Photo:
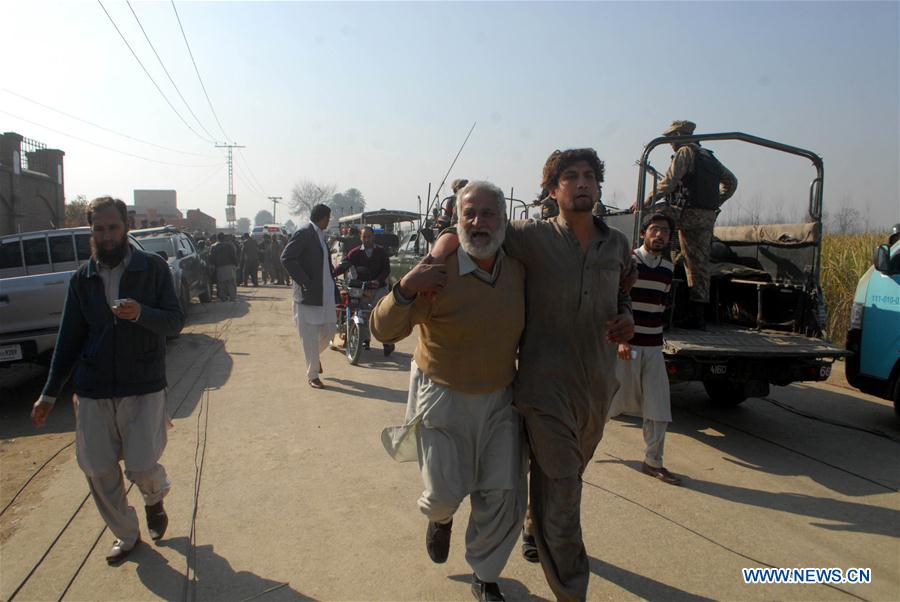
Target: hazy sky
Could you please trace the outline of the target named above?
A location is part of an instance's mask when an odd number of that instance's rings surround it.
[[[191,115],[165,75],[126,3],[103,0],[104,6],[175,108],[199,134],[193,133],[170,108],[125,45],[98,2],[3,1],[4,58],[0,64],[0,127],[65,150],[66,197],[112,195],[132,203],[134,189],[177,189],[180,209],[199,208],[223,222],[227,179],[224,154],[213,142],[247,145],[234,159],[238,216],[252,219],[258,210],[271,208],[267,195],[288,196],[301,179],[362,190],[369,208],[415,209],[429,182],[436,187],[474,121],[478,124],[450,177],[489,179],[529,201],[538,193],[542,164],[553,149],[594,146],[608,165],[604,201],[626,207],[634,201],[640,150],[673,119],[693,119],[701,132],[742,131],[815,151],[825,162],[825,211],[853,204],[873,228],[900,221],[900,4],[851,2],[333,3],[269,2],[179,2],[175,3],[201,76],[225,133],[217,125],[196,76],[170,2],[131,2],[133,10],[200,124]],[[803,212],[814,171],[809,161],[735,143],[708,144],[741,181],[737,194],[725,207],[727,217],[758,209],[796,219]],[[25,100],[21,96],[156,146],[119,136]],[[665,147],[653,154],[654,164],[665,169],[670,151]]]

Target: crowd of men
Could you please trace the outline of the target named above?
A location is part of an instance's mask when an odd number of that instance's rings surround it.
[[[323,389],[320,355],[333,335],[339,298],[334,276],[353,267],[382,295],[371,316],[371,332],[387,347],[418,331],[404,424],[384,430],[383,443],[394,460],[418,461],[424,488],[417,505],[427,519],[424,547],[435,564],[447,561],[455,513],[466,496],[472,509],[465,537],[466,559],[472,568],[472,593],[477,600],[504,600],[497,581],[521,533],[525,558],[539,563],[557,600],[586,600],[590,568],[581,530],[582,476],[602,437],[608,419],[619,412],[642,415],[646,448],[642,472],[672,485],[681,481],[663,467],[663,441],[671,415],[662,350],[662,318],[674,268],[667,249],[673,233],[679,232],[693,302],[702,306],[708,299],[708,250],[695,248],[708,239],[719,205],[735,192],[736,178],[697,143],[678,139],[693,134],[695,124],[680,120],[665,130],[677,154],[659,190],[684,193],[679,197],[647,198],[641,245],[633,251],[624,234],[608,226],[597,212],[605,166],[592,148],[553,151],[544,165],[541,186],[555,207],[544,220],[509,221],[504,193],[491,182],[458,180],[442,217],[447,226],[427,257],[388,291],[387,255],[374,244],[371,230],[361,232],[362,243],[335,269],[325,237],[332,211],[324,204],[313,207],[309,222],[290,237],[265,235],[260,244],[245,234],[238,240],[221,233],[208,239],[208,257],[221,300],[234,300],[237,283],[258,283],[293,284],[293,315],[303,348],[309,386]],[[106,557],[109,564],[120,564],[141,540],[137,516],[127,502],[120,462],[143,495],[148,530],[154,541],[164,536],[169,521],[162,503],[171,486],[160,460],[166,441],[165,338],[180,331],[185,319],[164,259],[129,247],[126,205],[104,196],[89,204],[92,258],[72,276],[48,380],[31,413],[34,425],[44,425],[63,383],[75,371],[76,455],[98,509],[116,538]]]

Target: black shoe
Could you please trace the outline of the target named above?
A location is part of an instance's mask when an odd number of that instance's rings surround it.
[[[139,535],[133,546],[126,549],[124,546],[124,542],[120,539],[115,540],[112,545],[106,556],[107,563],[112,566],[116,566],[122,563],[141,542],[140,536]]]
[[[148,532],[154,541],[161,539],[165,533],[168,525],[168,519],[162,500],[151,506],[145,506]]]
[[[391,355],[395,348],[395,344],[384,344],[383,347],[384,356],[387,357]]]
[[[426,549],[430,558],[433,562],[438,564],[446,562],[448,557],[452,526],[452,519],[449,523],[442,524],[429,521],[426,533]]]
[[[538,552],[535,540],[533,535],[528,534],[523,531],[522,540],[522,554],[524,559],[529,562],[535,563],[539,562]]]
[[[481,602],[503,602],[505,599],[501,592],[498,584],[494,582],[487,582],[481,581],[473,572],[471,590],[474,597]]]

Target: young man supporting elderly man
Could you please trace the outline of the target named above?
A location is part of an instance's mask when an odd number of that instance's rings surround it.
[[[583,473],[601,439],[609,407],[618,384],[615,376],[617,344],[631,339],[634,328],[626,285],[635,272],[627,238],[591,213],[599,198],[604,166],[592,148],[553,152],[545,164],[542,185],[559,204],[559,215],[545,221],[526,220],[509,223],[506,228],[504,261],[519,260],[526,270],[525,292],[528,302],[514,385],[514,405],[524,419],[530,447],[530,527],[548,583],[558,600],[585,600],[587,595],[589,564],[581,533],[580,512]],[[431,263],[446,261],[449,275],[458,239],[453,233],[441,237],[432,251]],[[442,355],[451,363],[465,360],[452,344],[442,340]],[[497,338],[498,326],[490,323],[479,336],[482,345]],[[468,236],[462,213],[458,236],[464,250]],[[428,472],[423,461],[423,475],[427,487],[437,472]],[[421,265],[420,273],[440,272],[436,265]],[[420,334],[420,346],[429,342],[424,326]],[[410,397],[416,394],[414,373]],[[417,292],[430,290],[424,285]]]

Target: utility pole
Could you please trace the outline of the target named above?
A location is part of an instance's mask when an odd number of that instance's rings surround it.
[[[226,218],[232,230],[234,230],[236,197],[233,192],[233,148],[245,148],[245,146],[234,144],[220,144],[216,143],[215,148],[227,148],[228,182],[228,192],[226,202]]]
[[[279,196],[269,196],[268,199],[272,201],[273,205],[273,210],[272,215],[273,219],[273,223],[278,223],[276,219],[276,205],[281,203],[283,197]]]

